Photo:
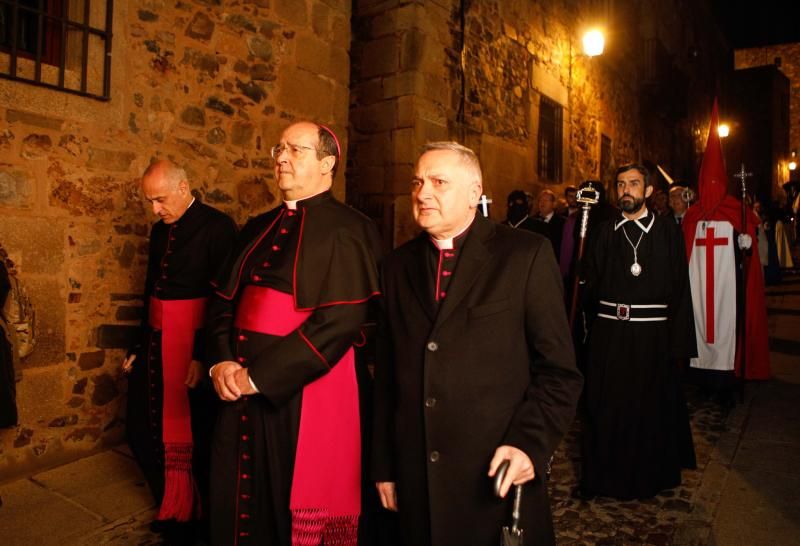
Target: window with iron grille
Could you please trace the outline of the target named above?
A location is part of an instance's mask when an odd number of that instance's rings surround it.
[[[563,109],[558,103],[546,97],[542,96],[540,101],[538,143],[538,174],[541,179],[552,182],[561,182],[562,176],[562,150],[563,146],[562,131]]]
[[[110,100],[110,83],[113,0],[0,0],[0,77],[103,100]]]

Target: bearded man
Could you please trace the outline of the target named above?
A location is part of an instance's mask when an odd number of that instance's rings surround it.
[[[678,375],[678,361],[697,355],[688,269],[682,235],[670,218],[653,214],[644,204],[653,191],[648,170],[643,165],[627,164],[617,170],[616,183],[621,213],[598,225],[584,265],[587,293],[588,317],[592,317],[586,378],[582,483],[578,493],[584,497],[599,495],[628,499],[650,497],[681,483],[681,468],[694,468],[695,460],[687,410]]]

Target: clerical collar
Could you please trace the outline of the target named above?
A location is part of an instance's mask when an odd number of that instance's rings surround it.
[[[614,225],[614,229],[615,231],[628,222],[634,222],[640,229],[648,234],[655,220],[655,215],[651,215],[646,207],[644,207],[644,214],[637,218],[633,220],[629,219],[623,215],[622,219]],[[649,215],[649,222],[646,226],[642,223],[647,220]]]
[[[456,247],[456,242],[460,243],[474,221],[475,217],[473,217],[470,221],[459,233],[452,237],[447,239],[437,239],[431,236],[430,238],[434,245],[440,250],[451,250]]]
[[[509,220],[509,226],[513,228],[518,228],[523,222],[529,218],[528,214],[527,216],[526,214],[521,220],[515,223],[511,223]]]
[[[296,210],[299,204],[305,208],[313,205],[324,200],[330,193],[330,189],[326,189],[316,194],[296,200],[284,200],[284,204],[287,209],[292,210]]]
[[[552,218],[554,214],[554,211],[550,211],[552,212],[545,216],[540,215],[540,217],[545,223],[549,223]]]

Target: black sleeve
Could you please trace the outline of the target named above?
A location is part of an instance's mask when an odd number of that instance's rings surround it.
[[[159,263],[161,257],[155,255],[155,245],[153,243],[154,238],[158,236],[157,229],[158,224],[154,224],[151,228],[148,243],[148,260],[143,295],[143,306],[138,341],[127,351],[127,356],[136,355],[137,359],[142,358],[141,352],[142,348],[146,346],[147,340],[146,338],[149,330],[149,316],[150,300],[155,282],[155,274],[154,276],[155,264]]]
[[[688,262],[686,256],[686,249],[682,231],[671,225],[668,230],[669,252],[669,271],[672,281],[671,299],[668,303],[668,321],[671,355],[675,359],[692,358],[698,355],[691,288],[688,272]]]
[[[371,473],[372,481],[390,482],[397,480],[395,471],[396,465],[394,443],[394,417],[396,405],[396,400],[394,382],[395,375],[394,346],[384,305],[385,291],[385,274],[381,274],[382,294],[378,324],[378,332],[376,342],[376,357],[373,411]]]
[[[219,265],[226,262],[236,243],[236,226],[232,219],[226,215],[220,217],[220,219],[209,232],[207,268],[210,276],[215,273]],[[193,353],[193,359],[203,362],[209,367],[220,360],[211,361],[211,357],[207,350],[207,335],[195,335]],[[209,308],[214,297],[209,298]],[[207,307],[207,315],[209,310]]]
[[[206,309],[205,332],[204,340],[205,344],[205,362],[209,368],[220,362],[234,360],[230,334],[233,328],[234,316],[238,294],[234,294],[231,299],[227,299],[215,291],[210,297]],[[242,229],[230,247],[226,249],[220,245],[217,250],[222,257],[219,261],[219,266],[212,282],[213,286],[227,286],[232,276],[239,273],[232,270],[237,259],[247,246],[258,233],[255,223],[252,219]]]
[[[312,312],[302,325],[288,335],[267,347],[260,353],[250,360],[248,367],[249,375],[262,395],[276,405],[284,403],[307,384],[328,372],[361,337],[361,329],[367,318],[368,312],[368,302],[354,304],[343,304],[320,308]]]
[[[524,401],[517,408],[503,443],[522,449],[532,459],[537,472],[541,473],[572,422],[584,379],[576,366],[573,346],[563,302],[560,272],[551,249],[547,244],[541,245],[532,260],[529,271],[524,294],[526,309],[526,338],[531,356],[530,367],[530,381]]]

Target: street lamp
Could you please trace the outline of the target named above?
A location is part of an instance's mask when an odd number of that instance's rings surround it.
[[[604,36],[601,30],[597,29],[591,29],[584,34],[582,39],[583,45],[583,53],[589,57],[592,57],[602,55],[604,48]]]
[[[725,138],[729,136],[730,132],[730,128],[728,124],[723,123],[718,125],[718,134],[720,138]]]

